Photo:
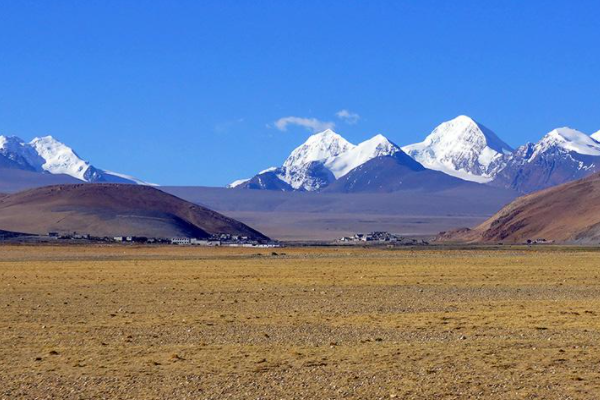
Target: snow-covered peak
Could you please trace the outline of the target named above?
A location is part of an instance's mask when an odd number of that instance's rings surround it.
[[[293,151],[283,164],[283,168],[291,168],[304,165],[316,161],[323,161],[347,151],[355,146],[344,139],[344,138],[330,129],[324,131],[311,136],[300,146]]]
[[[53,174],[66,174],[82,180],[87,181],[86,173],[90,167],[89,163],[83,160],[69,147],[50,136],[40,137],[36,137],[30,143],[40,157],[44,159],[44,163],[42,169]]]
[[[436,127],[426,139],[421,143],[429,145],[440,145],[439,150],[444,150],[448,153],[455,152],[461,152],[464,145],[474,146],[478,148],[488,147],[497,152],[502,153],[511,152],[512,148],[502,141],[495,133],[478,123],[468,116],[461,115]],[[443,148],[440,146],[448,146]]]
[[[357,147],[361,146],[364,148],[370,148],[374,151],[384,151],[384,152],[392,150],[392,149],[399,150],[399,147],[389,140],[388,138],[381,134],[377,134],[371,138],[359,144]]]
[[[597,141],[600,142],[600,130],[596,132],[591,135],[592,138]]]
[[[43,164],[43,160],[30,145],[26,143],[21,139],[15,136],[0,136],[0,154],[1,154],[9,159],[18,163],[28,168],[41,171],[41,165]]]
[[[334,175],[336,179],[338,179],[357,167],[374,158],[384,156],[390,156],[398,152],[402,151],[399,147],[387,139],[384,135],[379,134],[365,141],[343,153],[326,161],[325,165]]]
[[[0,163],[4,166],[43,173],[68,175],[86,182],[105,182],[135,184],[157,186],[156,184],[148,183],[128,175],[97,169],[88,162],[80,158],[72,149],[51,136],[37,137],[28,143],[17,137],[11,136],[0,136]]]
[[[600,156],[600,143],[595,140],[591,137],[577,130],[567,127],[561,127],[553,130],[544,136],[540,142],[536,146],[536,150],[534,156],[539,153],[547,150],[553,147],[558,147],[570,152],[574,152],[583,155]]]
[[[511,147],[504,142],[492,131],[465,115],[461,115],[436,127],[426,139],[422,142],[406,146],[401,149],[426,167],[443,172],[462,179],[482,183],[491,181],[493,177],[493,170],[497,162],[503,155],[512,152]]]

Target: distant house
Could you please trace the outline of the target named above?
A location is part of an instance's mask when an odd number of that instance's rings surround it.
[[[171,238],[171,244],[183,245],[187,245],[191,244],[191,240],[190,238],[180,237],[178,238]]]
[[[202,239],[191,238],[190,240],[190,244],[192,245],[205,246],[220,246],[221,244],[222,243],[218,240]]]
[[[112,239],[116,242],[123,242],[123,237],[121,236],[116,236]]]

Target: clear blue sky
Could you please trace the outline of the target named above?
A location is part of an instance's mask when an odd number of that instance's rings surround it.
[[[70,145],[94,165],[162,184],[222,185],[283,161],[286,155],[310,134],[305,127],[289,125],[284,133],[273,124],[279,118],[293,116],[335,123],[337,131],[355,143],[381,132],[400,145],[422,140],[438,123],[464,113],[485,124],[512,146],[536,140],[554,127],[567,125],[591,134],[600,128],[600,1],[305,1],[109,1],[47,1],[7,0],[0,2],[0,133],[26,138],[50,134]],[[334,115],[343,109],[361,116],[353,125]]]

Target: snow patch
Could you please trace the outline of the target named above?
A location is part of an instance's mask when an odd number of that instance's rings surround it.
[[[34,148],[38,155],[44,159],[44,164],[41,166],[43,170],[53,174],[65,174],[87,182],[85,174],[90,167],[89,163],[81,159],[71,148],[56,140],[51,136],[45,136],[47,137],[35,138],[29,144]]]
[[[226,186],[228,188],[234,188],[243,184],[251,180],[250,179],[250,178],[246,179],[242,179],[236,180],[235,181],[231,183]]]
[[[258,175],[266,173],[271,172],[277,171],[279,169],[276,167],[270,167],[268,168],[263,170],[258,173]]]
[[[160,186],[159,184],[147,182],[138,179],[130,175],[115,172],[106,170],[102,170],[101,172],[108,175],[114,176],[121,179],[130,181],[136,184],[140,185],[157,187]]]

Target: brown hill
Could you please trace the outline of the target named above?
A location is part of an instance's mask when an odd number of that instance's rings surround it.
[[[141,236],[166,238],[180,236],[202,238],[215,234],[224,233],[247,236],[254,239],[265,240],[266,236],[242,223],[206,208],[186,201],[152,187],[122,184],[76,184],[50,186],[33,189],[5,196],[0,198],[0,229],[18,232],[45,234],[52,231],[86,233],[95,236]]]
[[[600,174],[594,174],[587,178],[531,194],[517,199],[502,209],[489,219],[474,229],[462,229],[450,232],[443,232],[438,239],[442,241],[497,243],[521,243],[538,240],[553,241],[559,243],[600,243]]]

